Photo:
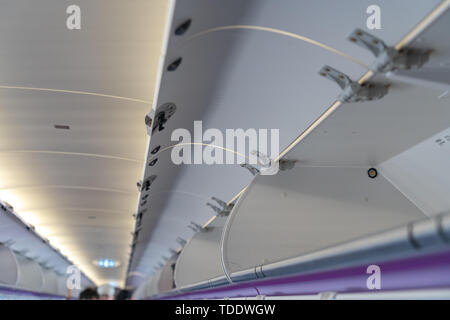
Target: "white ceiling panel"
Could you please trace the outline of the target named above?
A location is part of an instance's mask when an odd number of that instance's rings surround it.
[[[67,9],[72,1],[40,0],[1,1],[0,8],[0,102],[2,110],[0,114],[0,198],[12,204],[19,215],[37,227],[36,231],[46,237],[66,254],[98,284],[111,281],[121,284],[124,279],[133,227],[133,215],[138,197],[136,182],[141,176],[147,137],[143,116],[151,109],[156,82],[158,62],[162,51],[163,33],[167,14],[168,2],[163,0],[140,1],[77,1],[81,10],[81,30],[70,30],[66,27]],[[114,259],[122,263],[119,268],[108,270],[95,267],[91,261],[100,258]],[[55,125],[69,127],[59,130]]]

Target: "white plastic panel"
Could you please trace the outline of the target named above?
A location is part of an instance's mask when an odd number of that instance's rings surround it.
[[[12,213],[6,210],[0,209],[0,242],[8,243],[8,244],[14,255],[18,255],[14,252],[21,252],[28,257],[32,257],[39,261],[45,261],[51,269],[61,274],[65,274],[67,269],[71,262],[59,252],[57,251],[35,233],[30,226],[25,225],[19,218]],[[85,286],[92,285],[92,283],[82,273],[82,281]],[[21,275],[19,270],[18,277]]]
[[[44,281],[42,269],[39,264],[34,261],[16,254],[16,258],[18,262],[19,268],[19,279],[17,283],[17,287],[25,289],[31,291],[39,292],[43,289],[44,285]]]
[[[379,166],[385,176],[400,190],[406,195],[429,216],[450,211],[450,198],[448,194],[450,182],[450,172],[449,168],[450,150],[450,127],[434,136],[402,153],[390,159]],[[450,99],[447,99],[449,106],[450,104]]]
[[[68,291],[67,282],[67,278],[64,276],[59,276],[57,279],[57,291],[58,295],[63,296],[67,296]]]
[[[208,280],[223,275],[223,272],[220,260],[220,245],[223,227],[227,217],[217,217],[207,228],[207,229],[197,233],[184,247],[177,261],[175,272],[175,282],[177,287],[181,287],[192,284]]]
[[[225,260],[230,271],[237,271],[289,258],[393,228],[424,217],[423,213],[394,187],[381,175],[371,180],[367,174],[367,168],[298,167],[291,170],[281,172],[275,176],[257,176],[245,195],[240,199],[233,212],[233,216],[225,242]]]
[[[42,292],[57,295],[58,293],[58,277],[54,271],[48,269],[42,268],[43,278],[44,283],[43,287]]]
[[[450,47],[446,39],[446,30],[450,30],[450,10],[447,10],[435,23],[408,46],[414,48],[433,49],[430,60],[419,72],[410,71],[412,77],[408,78],[409,71],[402,71],[400,77],[394,74],[386,78],[379,74],[369,81],[391,84],[388,94],[380,100],[360,103],[344,103],[290,152],[286,156],[298,160],[307,165],[340,165],[345,166],[376,165],[404,151],[450,126],[450,116],[449,99],[445,95],[446,89],[450,90],[449,84],[450,74]],[[423,81],[417,80],[423,77]],[[330,82],[324,78],[323,81]]]
[[[136,300],[144,299],[169,290],[173,289],[173,265],[175,262],[175,257],[169,259],[165,265],[154,272],[152,276],[144,280],[134,292],[132,297]]]
[[[70,293],[70,297],[73,299],[78,299],[80,294],[82,290],[76,289],[72,289]]]
[[[170,259],[167,262],[164,266],[161,273],[158,284],[158,292],[165,292],[170,290],[174,288],[174,273],[176,260],[175,256]]]
[[[159,286],[158,288],[160,278],[162,274],[163,270],[164,269],[160,269],[150,278],[146,285],[144,298],[149,297],[153,295],[155,295],[159,293]]]
[[[0,244],[0,285],[2,284],[11,285],[15,285],[17,282],[19,274],[18,273],[18,268],[17,261],[13,252],[8,248]]]
[[[144,281],[137,287],[133,293],[132,298],[134,300],[140,300],[145,298],[145,290],[147,282],[148,281]]]
[[[362,166],[374,166],[394,156],[450,126],[450,111],[448,99],[439,99],[442,90],[424,88],[416,85],[383,80],[392,83],[390,91],[385,97],[378,101],[348,104],[344,104],[320,125],[291,151],[287,154],[287,158],[299,160],[303,165]],[[382,79],[381,75],[378,79]]]

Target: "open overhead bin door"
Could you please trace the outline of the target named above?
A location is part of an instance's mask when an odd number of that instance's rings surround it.
[[[1,260],[0,269],[0,285],[3,284],[14,286],[17,283],[19,275],[18,270],[18,263],[14,253],[8,248],[3,245],[0,245],[0,262]]]
[[[337,85],[320,77],[317,73],[325,63],[343,71],[353,79],[358,79],[366,73],[373,58],[372,54],[347,41],[348,35],[356,28],[365,27],[366,8],[374,1],[319,2],[307,1],[270,1],[198,1],[186,0],[175,3],[159,91],[154,112],[170,103],[177,107],[161,130],[154,130],[149,146],[143,183],[156,176],[149,187],[141,191],[137,218],[141,214],[139,233],[134,239],[133,251],[130,261],[129,273],[137,272],[149,275],[154,272],[162,258],[180,246],[180,239],[185,241],[195,234],[187,227],[193,222],[201,225],[210,219],[213,212],[203,204],[213,196],[227,201],[252,180],[252,175],[238,165],[174,165],[169,156],[172,147],[171,132],[178,128],[186,128],[192,132],[193,120],[202,120],[204,128],[215,128],[222,130],[229,128],[280,128],[280,150],[285,148],[335,101],[341,90]],[[383,7],[385,28],[372,32],[390,45],[398,42],[438,5],[441,1],[419,2],[413,6],[407,1],[377,1]],[[185,198],[177,195],[187,193],[198,200],[193,207],[185,207]]]
[[[220,259],[220,249],[223,227],[227,217],[218,217],[211,223],[201,231],[195,234],[193,238],[189,241],[183,249],[177,261],[175,268],[175,281],[177,288],[180,287],[209,280],[223,275],[223,272]]]

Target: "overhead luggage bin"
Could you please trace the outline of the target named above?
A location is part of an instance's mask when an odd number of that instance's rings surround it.
[[[166,263],[153,273],[153,275],[144,280],[136,289],[133,294],[133,299],[139,300],[143,299],[163,293],[172,290],[174,287],[174,265],[176,261],[176,256],[172,256]]]
[[[379,100],[351,103],[339,100],[339,105],[320,122],[313,130],[303,137],[299,136],[283,155],[306,165],[361,166],[375,166],[391,158],[449,127],[450,127],[450,111],[446,94],[450,88],[450,70],[447,65],[450,58],[450,49],[444,40],[446,31],[450,26],[450,10],[446,9],[433,24],[409,42],[395,47],[405,52],[430,51],[429,60],[419,68],[413,66],[407,70],[397,69],[386,72],[377,72],[373,77],[365,77],[361,83],[369,86],[378,83],[390,85],[387,94]],[[373,66],[379,60],[374,58]],[[385,45],[394,46],[393,42]]]
[[[68,293],[67,280],[68,279],[64,276],[58,276],[57,281],[57,294],[61,296],[66,297]]]
[[[0,286],[2,285],[15,286],[18,281],[19,274],[18,269],[18,263],[15,254],[7,247],[1,244],[0,245]]]
[[[370,290],[366,285],[368,268],[378,264],[385,273],[390,267],[393,272],[390,276],[383,278],[383,287],[389,290],[402,290],[414,288],[441,288],[448,283],[448,264],[450,260],[449,242],[450,228],[450,214],[443,214],[435,217],[422,219],[402,226],[327,247],[294,257],[273,263],[269,263],[236,272],[206,281],[186,286],[161,295],[160,297],[185,297],[207,298],[255,296],[263,294],[261,290],[269,289],[263,283],[278,283],[280,286],[272,286],[265,294],[278,296],[290,293],[322,292],[341,290],[349,292],[364,291]],[[228,285],[231,280],[235,283],[246,282],[242,284]],[[345,276],[354,275],[356,282]],[[339,279],[333,282],[329,277]],[[265,277],[262,283],[257,282]],[[317,281],[322,282],[319,286]]]
[[[26,223],[6,205],[2,204],[0,208],[0,242],[0,246],[4,252],[9,252],[5,249],[8,249],[15,259],[23,253],[30,257],[35,257],[36,260],[51,263],[52,271],[61,274],[65,274],[69,266],[74,264],[58,250],[54,248],[48,239],[44,239],[40,235],[36,233],[35,228],[31,225]],[[19,270],[17,273],[18,280],[13,284],[18,286],[21,276],[28,276],[21,273],[21,268],[19,260],[17,267]],[[85,286],[93,285],[83,272],[81,278]],[[43,274],[37,273],[39,278],[43,278]],[[61,290],[66,294],[68,288]],[[23,262],[25,258],[22,255],[21,261]],[[9,260],[5,257],[5,263]],[[37,288],[33,284],[32,288]],[[39,280],[44,283],[43,279]]]
[[[443,32],[450,24],[450,10],[441,10],[431,21],[426,22],[429,29],[405,38],[397,43],[387,44],[411,57],[418,52],[431,52],[429,59],[422,67],[420,72],[413,71],[415,64],[403,70],[398,64],[386,74],[376,68],[357,81],[359,87],[376,89],[378,85],[384,85],[387,90],[375,99],[371,96],[358,96],[358,92],[348,96],[347,85],[337,97],[336,101],[283,151],[277,159],[285,159],[295,162],[297,167],[288,172],[281,172],[277,176],[257,177],[239,200],[227,240],[223,245],[232,272],[287,258],[297,250],[302,254],[399,226],[427,216],[424,212],[415,205],[416,199],[403,194],[376,167],[414,145],[450,126],[450,110],[446,101],[442,99],[444,82],[450,73],[445,69],[438,72],[437,68],[450,58],[448,47],[443,41]],[[318,74],[338,82],[347,76],[328,66],[324,66]],[[356,42],[355,35],[362,35],[361,31],[354,31],[349,39]],[[371,68],[379,63],[379,58],[370,64]],[[290,197],[296,198],[295,207]],[[381,43],[375,37],[372,43]],[[448,3],[440,7],[448,9]],[[252,260],[253,253],[259,257]],[[366,98],[374,101],[361,101]]]
[[[174,287],[174,274],[177,257],[177,255],[175,255],[169,259],[162,269],[158,284],[158,292],[166,292],[173,289]]]
[[[220,259],[220,248],[222,231],[227,217],[218,217],[204,229],[195,234],[193,238],[186,244],[180,254],[175,267],[175,283],[177,288],[192,284],[209,280],[223,275]]]
[[[35,292],[41,292],[44,286],[44,281],[42,269],[40,265],[34,261],[28,258],[16,254],[16,258],[18,263],[19,274],[19,278],[16,286],[19,288]]]
[[[17,295],[28,294],[41,293],[48,294],[49,296],[59,296],[64,297],[67,293],[65,278],[59,276],[52,270],[43,268],[36,262],[16,253],[5,246],[0,244],[0,287],[4,286],[10,290],[17,290]]]
[[[211,208],[196,206],[184,211],[185,198],[179,197],[168,197],[162,201],[156,199],[169,190],[175,193],[189,192],[200,198],[216,197],[228,201],[244,186],[251,182],[252,176],[239,166],[175,166],[167,154],[171,149],[170,133],[177,128],[191,129],[193,120],[203,120],[203,128],[280,128],[280,150],[286,147],[334,102],[341,91],[337,85],[319,76],[318,72],[323,65],[327,64],[345,72],[353,79],[358,79],[366,73],[374,59],[372,54],[346,39],[355,28],[365,28],[365,12],[371,1],[325,1],[320,3],[312,1],[277,1],[224,1],[220,2],[186,0],[175,3],[160,88],[155,105],[155,111],[169,103],[176,104],[176,110],[165,125],[165,129],[153,132],[148,149],[147,164],[143,181],[154,175],[158,177],[148,190],[141,192],[139,211],[146,215],[140,229],[140,240],[136,244],[130,263],[129,271],[149,274],[165,254],[178,247],[177,238],[189,239],[194,235],[187,227],[192,220],[201,225],[211,217]],[[417,3],[412,7],[408,1],[380,1],[383,7],[383,23],[390,26],[372,32],[390,45],[398,43],[442,2],[437,0]],[[158,203],[150,205],[143,200],[153,198]]]
[[[59,277],[58,276],[54,271],[44,268],[42,268],[42,269],[44,284],[42,291],[42,292],[54,295],[58,295],[58,281]]]
[[[138,286],[134,291],[132,296],[133,300],[140,300],[146,298],[146,294],[145,289],[146,289],[146,285],[149,279],[147,279]]]
[[[146,284],[144,294],[145,292],[144,298],[147,297],[149,297],[155,295],[159,293],[159,287],[158,289],[159,282],[163,269],[160,269],[152,276]]]
[[[296,167],[290,170],[281,171],[275,176],[257,176],[241,197],[230,215],[223,242],[224,261],[230,273],[264,265],[320,250],[332,246],[391,229],[426,217],[419,209],[381,175],[374,178],[369,177],[367,168],[351,167]]]

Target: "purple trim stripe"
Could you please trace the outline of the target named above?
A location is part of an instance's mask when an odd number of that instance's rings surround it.
[[[253,297],[258,295],[275,296],[300,295],[316,294],[322,292],[363,292],[374,291],[367,288],[367,280],[371,274],[367,272],[367,265],[324,272],[266,279],[240,283],[170,296],[162,296],[161,299],[218,299],[226,297]],[[381,290],[375,291],[384,291],[433,288],[450,288],[450,250],[446,252],[387,262],[375,263],[381,269]]]

